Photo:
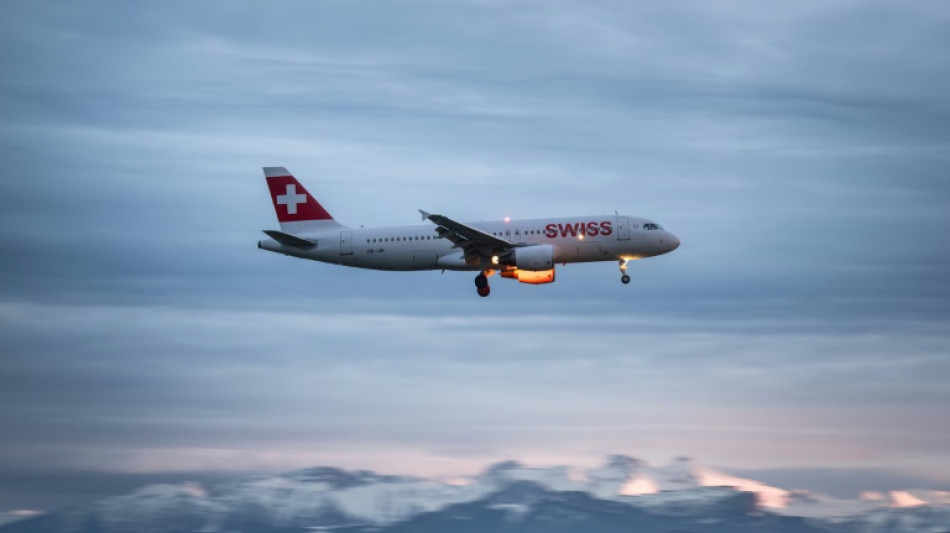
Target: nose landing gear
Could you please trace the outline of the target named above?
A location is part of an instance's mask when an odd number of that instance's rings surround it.
[[[621,282],[626,285],[630,282],[631,278],[626,272],[627,268],[627,260],[621,259],[619,262],[619,268],[622,274],[621,278]]]
[[[474,281],[476,286],[478,295],[482,297],[487,297],[490,293],[490,288],[487,277],[484,273],[480,273],[480,274],[476,276]]]

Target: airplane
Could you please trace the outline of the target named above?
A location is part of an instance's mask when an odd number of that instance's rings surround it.
[[[646,218],[615,214],[605,215],[462,223],[442,215],[419,210],[423,220],[432,224],[368,228],[351,228],[338,223],[285,167],[263,167],[264,174],[281,230],[262,230],[270,238],[258,241],[258,248],[294,257],[359,268],[398,271],[440,270],[479,272],[474,280],[478,296],[487,297],[491,291],[488,278],[494,274],[528,284],[544,284],[554,282],[556,264],[602,261],[618,261],[622,284],[628,284],[627,263],[633,260],[665,254],[676,249],[681,242],[674,234]]]

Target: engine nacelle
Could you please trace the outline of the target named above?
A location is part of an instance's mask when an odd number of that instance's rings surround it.
[[[545,282],[553,281],[553,274],[554,262],[553,258],[554,248],[551,244],[542,244],[515,248],[512,252],[512,257],[515,267],[520,271],[531,271],[536,272],[547,271],[551,271],[551,280]]]
[[[541,284],[550,283],[555,281],[555,271],[553,268],[546,271],[527,271],[515,269],[504,270],[500,272],[501,277],[515,279],[522,283],[537,284]]]
[[[539,284],[551,283],[555,281],[555,271],[553,268],[546,271],[529,271],[517,270],[516,273],[518,281],[522,283]]]

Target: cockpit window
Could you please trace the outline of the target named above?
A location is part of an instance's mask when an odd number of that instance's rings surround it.
[[[646,223],[642,226],[644,230],[661,230],[663,229],[660,225],[653,223]]]

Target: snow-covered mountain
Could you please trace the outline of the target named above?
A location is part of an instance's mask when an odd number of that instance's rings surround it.
[[[950,494],[930,491],[905,491],[886,494],[867,493],[860,500],[841,500],[805,491],[772,487],[753,480],[734,477],[682,457],[658,467],[628,456],[609,456],[601,466],[585,470],[563,466],[531,467],[512,461],[498,463],[472,477],[449,482],[413,477],[380,475],[371,472],[322,467],[204,487],[193,484],[148,486],[126,495],[104,499],[92,505],[26,519],[0,527],[0,533],[61,532],[65,533],[176,532],[188,531],[246,533],[314,531],[398,533],[404,531],[494,531],[501,522],[511,532],[548,531],[615,531],[618,524],[639,525],[646,531],[767,531],[851,533],[950,533]]]

